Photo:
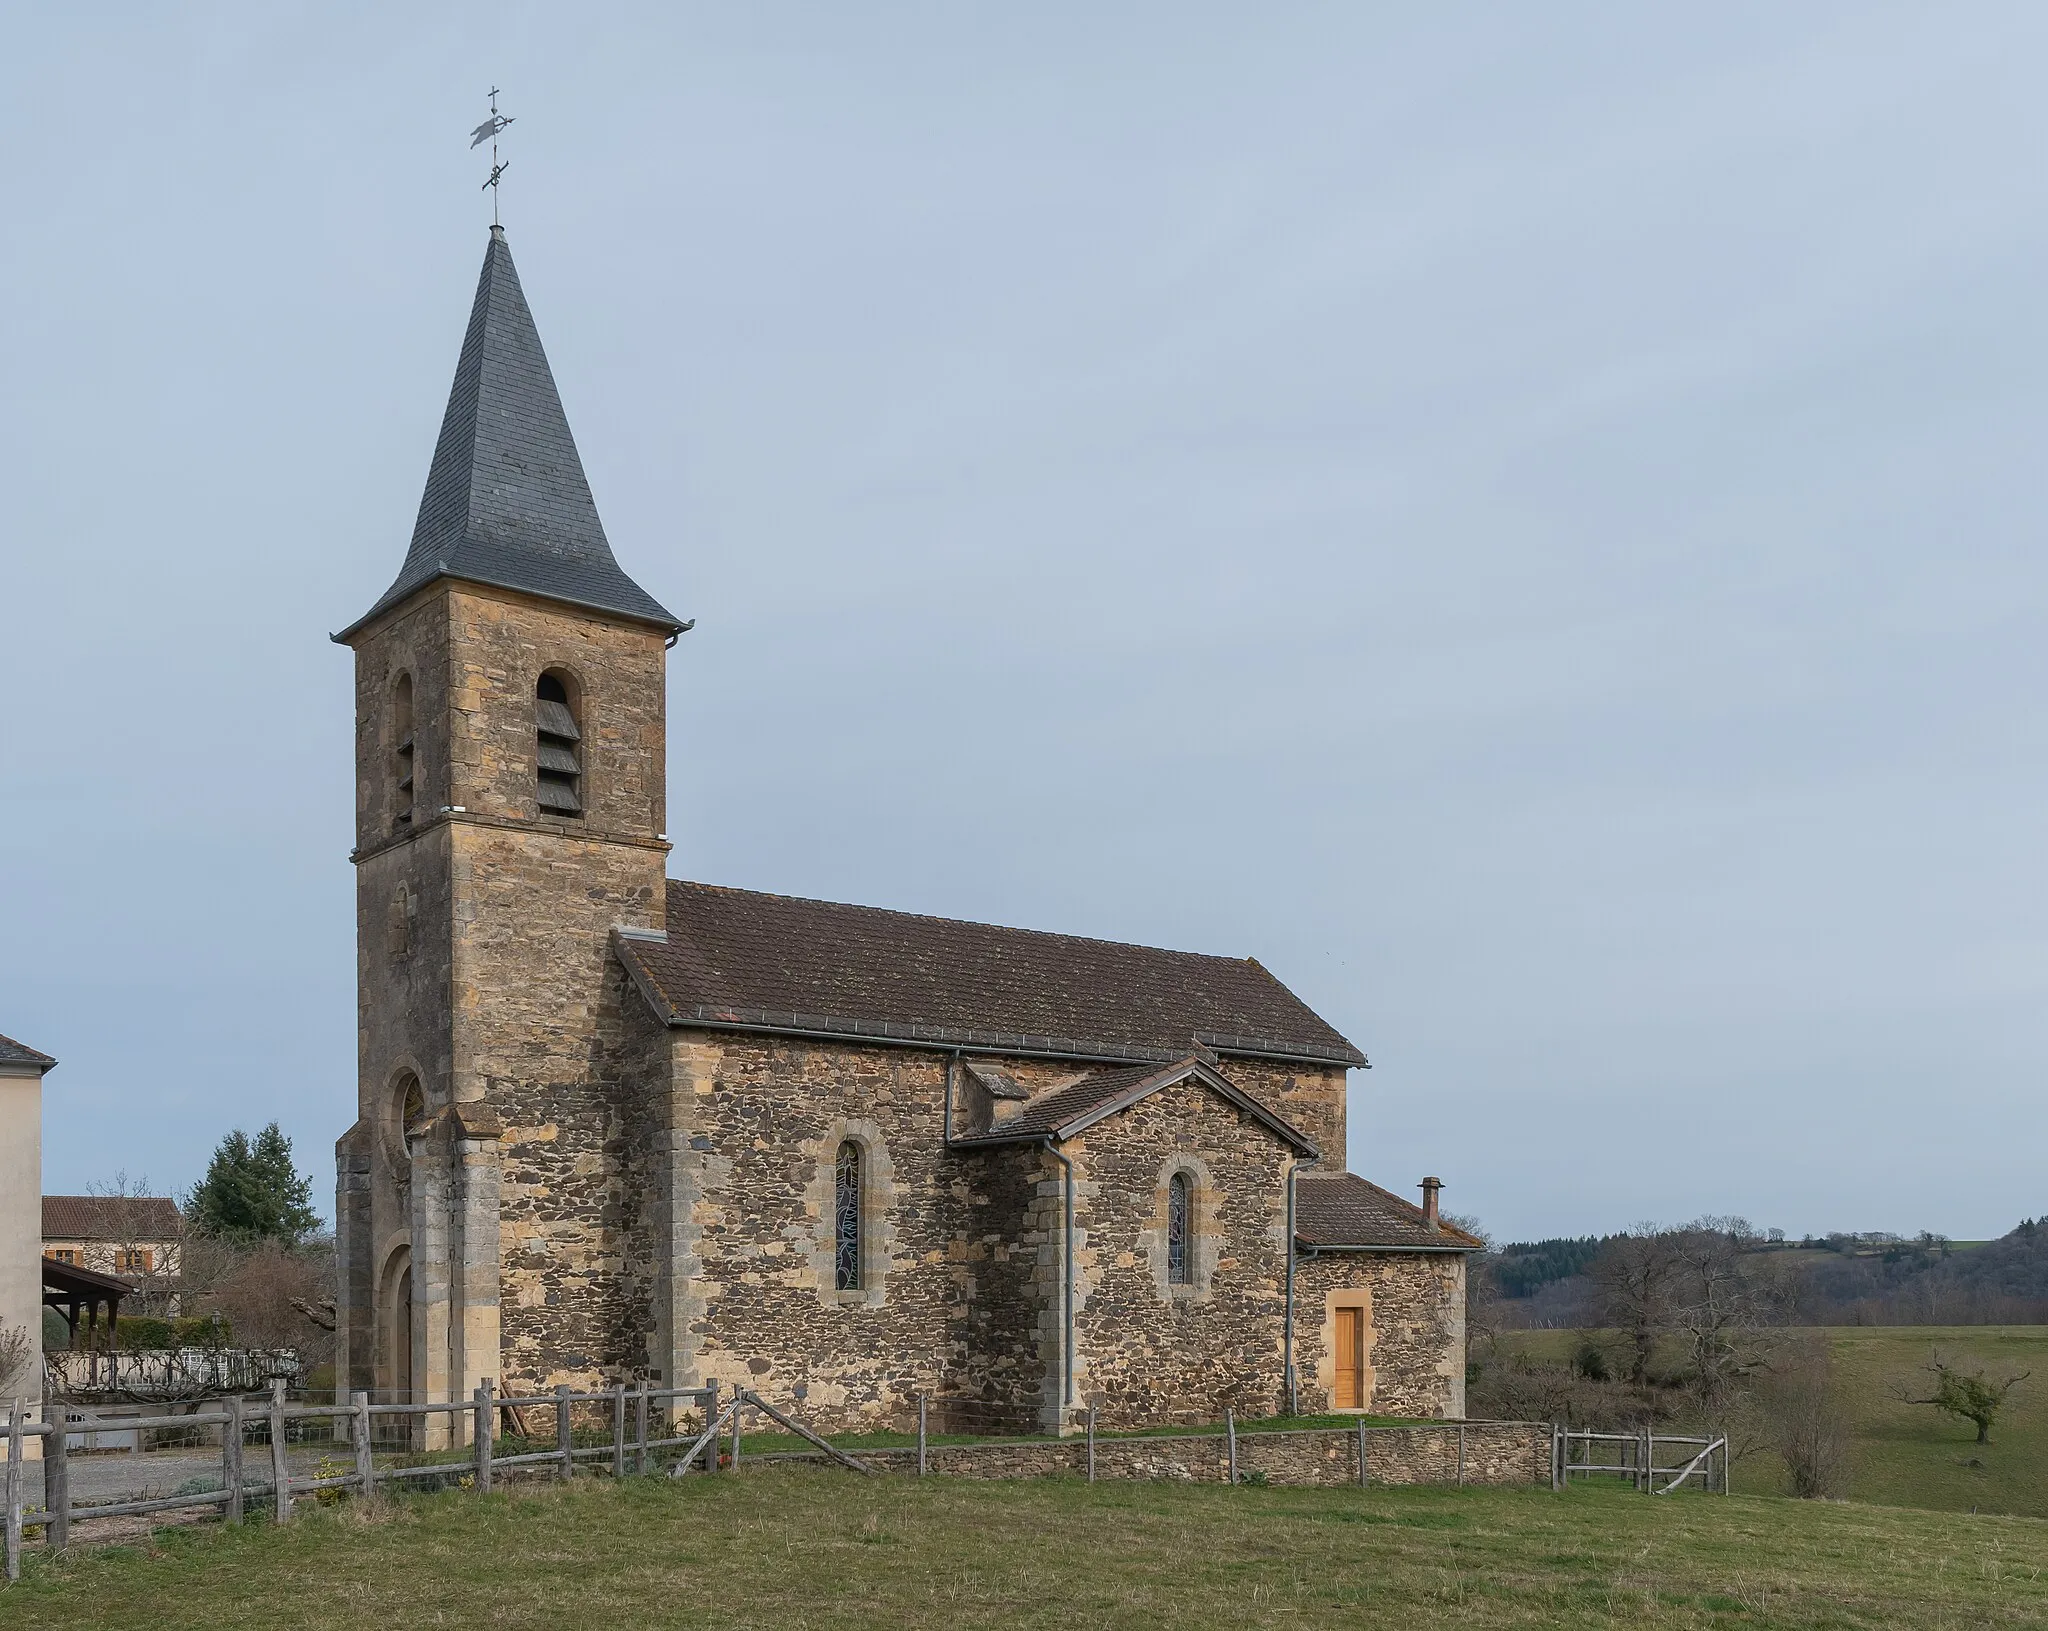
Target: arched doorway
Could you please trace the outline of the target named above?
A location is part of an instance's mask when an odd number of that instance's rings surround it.
[[[376,1307],[376,1391],[381,1402],[411,1402],[413,1385],[412,1288],[409,1244],[396,1244],[384,1261]]]

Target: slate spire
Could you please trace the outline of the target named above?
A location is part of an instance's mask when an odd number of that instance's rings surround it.
[[[397,578],[372,609],[336,638],[345,640],[376,616],[436,578],[447,577],[516,590],[677,630],[684,625],[622,572],[608,543],[502,229],[494,225],[408,554]]]

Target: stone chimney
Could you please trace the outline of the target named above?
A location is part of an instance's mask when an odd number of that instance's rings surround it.
[[[1421,1183],[1425,1227],[1434,1233],[1441,1228],[1439,1200],[1442,1183],[1436,1176],[1426,1176]]]

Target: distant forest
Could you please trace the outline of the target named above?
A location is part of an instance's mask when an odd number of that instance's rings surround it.
[[[1943,1236],[1926,1232],[1910,1238],[1878,1231],[1789,1239],[1780,1231],[1757,1231],[1739,1219],[1706,1220],[1728,1229],[1745,1254],[1755,1254],[1773,1285],[1779,1317],[1784,1323],[1820,1325],[2015,1324],[2048,1323],[2048,1219],[2028,1219],[1997,1240],[1960,1246]],[[1500,1244],[1487,1254],[1485,1269],[1505,1325],[1567,1328],[1592,1322],[1597,1301],[1594,1277],[1602,1252],[1624,1236],[1586,1236]]]

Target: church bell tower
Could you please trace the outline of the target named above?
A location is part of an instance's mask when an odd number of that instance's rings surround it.
[[[589,1333],[610,1328],[616,1277],[604,1146],[616,1109],[621,973],[607,949],[612,929],[665,927],[665,651],[685,626],[620,570],[603,529],[502,229],[494,225],[410,547],[396,580],[370,610],[335,638],[355,651],[359,1118],[337,1146],[339,1388],[413,1400],[463,1398],[482,1380],[541,1385],[595,1375],[605,1357],[585,1351]]]

